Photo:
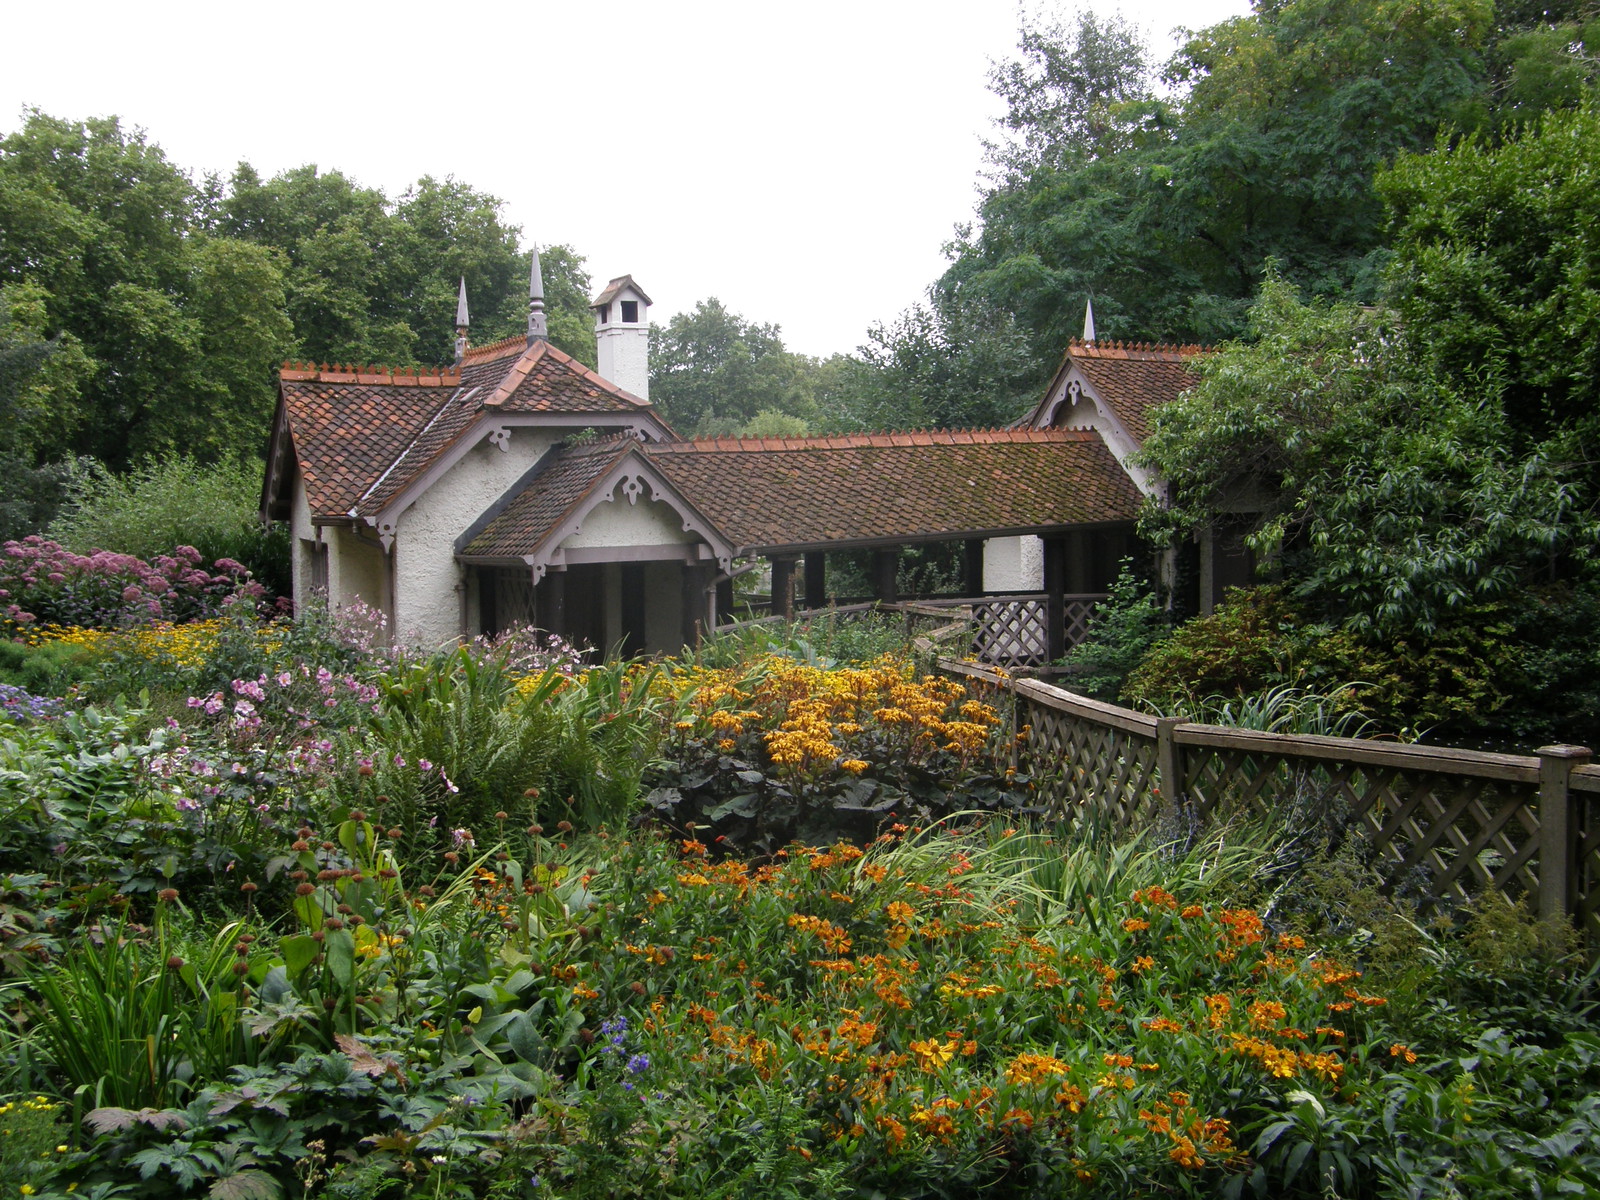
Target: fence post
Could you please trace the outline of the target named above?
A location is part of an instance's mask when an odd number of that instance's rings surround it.
[[[1541,916],[1567,916],[1573,911],[1575,880],[1574,804],[1568,781],[1572,769],[1588,762],[1594,756],[1588,747],[1570,745],[1542,746],[1536,751],[1540,764],[1539,832],[1539,910]]]
[[[1157,770],[1163,803],[1176,807],[1182,803],[1181,751],[1173,735],[1174,729],[1183,722],[1181,718],[1163,717],[1156,720],[1157,750]]]

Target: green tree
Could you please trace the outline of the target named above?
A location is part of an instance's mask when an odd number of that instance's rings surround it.
[[[909,308],[891,325],[874,324],[859,351],[860,364],[847,391],[833,400],[828,415],[829,427],[846,429],[966,428],[999,425],[1016,418],[1034,397],[1047,368],[1030,353],[1027,339],[1010,315],[997,309],[935,294],[930,304]]]
[[[982,198],[977,226],[958,238],[942,287],[1012,312],[1029,334],[1034,356],[1049,359],[1079,329],[1085,298],[1092,293],[1103,337],[1212,341],[1239,333],[1268,258],[1276,259],[1285,275],[1312,293],[1372,300],[1378,292],[1383,262],[1383,213],[1372,175],[1398,152],[1428,147],[1441,129],[1481,120],[1487,89],[1484,55],[1492,32],[1489,0],[1285,0],[1195,34],[1165,70],[1172,97],[1160,101],[1143,93],[1130,39],[1089,38],[1069,27],[1024,29],[1024,61],[997,71],[997,86],[1040,76],[1038,61],[1071,63],[1059,110],[1008,94],[1008,124],[1037,124],[1012,136],[1024,149],[1001,164],[1031,168],[1004,172]]]
[[[212,198],[138,131],[125,131],[114,118],[74,123],[33,111],[21,130],[0,141],[0,285],[25,287],[39,313],[35,325],[40,336],[71,346],[71,387],[64,386],[70,360],[63,358],[37,381],[50,391],[49,406],[61,416],[54,438],[33,448],[42,460],[84,451],[116,465],[178,443],[206,456],[255,449],[264,436],[270,393],[270,365],[288,346],[281,281],[275,261],[257,249],[206,232]]]
[[[1493,393],[1460,391],[1437,375],[1390,316],[1348,304],[1303,304],[1286,281],[1270,276],[1251,314],[1250,340],[1236,342],[1199,364],[1201,384],[1158,412],[1143,458],[1166,481],[1166,501],[1148,506],[1141,524],[1148,537],[1167,537],[1247,511],[1261,514],[1251,542],[1263,555],[1280,555],[1288,577],[1327,614],[1368,633],[1428,632],[1472,604],[1502,599],[1549,572],[1561,558],[1587,559],[1599,532],[1571,468],[1541,452],[1518,453]]]
[[[83,418],[81,385],[92,367],[80,344],[68,333],[45,337],[47,293],[35,284],[20,283],[0,288],[0,472],[7,484],[0,492],[0,541],[21,537],[43,528],[65,497],[70,471],[65,464],[49,462]]]
[[[454,355],[454,320],[459,280],[467,279],[473,343],[485,344],[519,333],[526,327],[529,256],[518,245],[519,230],[501,220],[502,201],[455,179],[421,178],[392,205],[381,191],[359,185],[341,173],[306,165],[263,181],[249,164],[240,164],[219,207],[219,227],[230,234],[276,248],[287,263],[285,288],[294,329],[295,355],[317,361],[374,362],[396,365],[448,362]],[[592,366],[596,360],[583,259],[567,245],[540,250],[552,342]]]
[[[1149,48],[1137,28],[1120,16],[1102,16],[1089,9],[1079,9],[1070,23],[1058,20],[1037,27],[1024,24],[1019,33],[1018,58],[992,65],[988,87],[1007,104],[1007,113],[999,122],[1003,137],[986,145],[986,157],[1001,181],[1025,178],[1040,168],[1058,168],[1109,155],[1135,144],[1142,129],[1159,124],[1165,112],[1155,93],[1156,75]]]
[[[1600,271],[1600,111],[1593,107],[1549,115],[1501,145],[1479,138],[1400,159],[1379,184],[1391,208],[1395,251],[1394,302],[1408,324],[1427,333],[1420,341],[1438,371],[1462,386],[1484,385],[1498,391],[1510,434],[1523,449],[1560,437],[1552,452],[1570,461],[1589,463],[1588,478],[1600,484],[1600,298],[1594,283]]]
[[[651,399],[680,430],[704,434],[733,433],[765,411],[806,419],[810,414],[801,378],[808,367],[805,359],[786,350],[778,326],[748,321],[713,297],[700,301],[692,312],[675,314],[665,327],[651,324],[650,366]]]

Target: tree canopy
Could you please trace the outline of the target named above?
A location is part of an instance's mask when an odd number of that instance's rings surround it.
[[[226,180],[193,178],[139,131],[110,118],[71,122],[31,110],[20,129],[0,141],[0,400],[10,420],[0,450],[30,469],[85,453],[116,468],[178,451],[207,462],[260,452],[274,400],[273,370],[285,358],[412,365],[450,360],[458,280],[467,278],[475,342],[498,340],[524,328],[529,254],[501,216],[501,201],[457,180],[423,177],[395,201],[340,174],[305,165],[266,180],[244,163]],[[552,342],[592,366],[596,359],[583,260],[570,246],[554,245],[541,251]]]

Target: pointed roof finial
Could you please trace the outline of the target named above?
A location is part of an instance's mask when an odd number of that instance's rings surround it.
[[[1095,343],[1096,335],[1091,295],[1086,302],[1086,307],[1082,340],[1086,343]]]
[[[462,362],[468,347],[468,338],[469,316],[464,276],[461,276],[455,324],[456,328],[455,361],[458,364]]]
[[[532,249],[531,261],[527,341],[530,346],[536,341],[547,340],[548,334],[546,317],[544,309],[544,288],[538,251],[536,245]]]

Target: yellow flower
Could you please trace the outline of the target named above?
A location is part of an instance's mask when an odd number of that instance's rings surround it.
[[[960,1045],[959,1039],[951,1039],[942,1044],[933,1039],[911,1043],[909,1048],[916,1057],[919,1067],[926,1071],[936,1071],[950,1062]]]

